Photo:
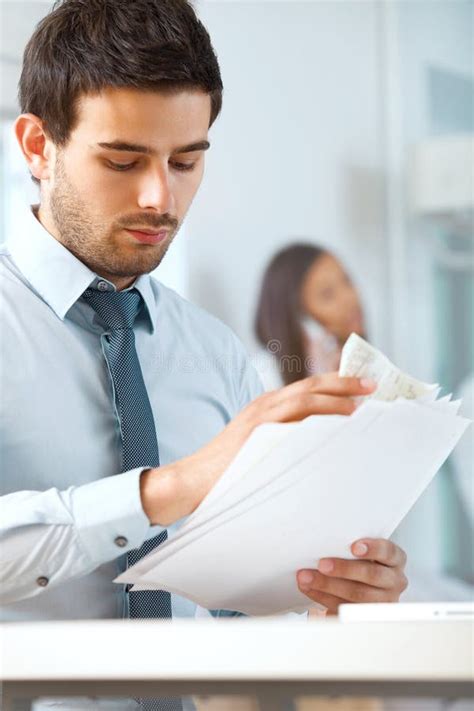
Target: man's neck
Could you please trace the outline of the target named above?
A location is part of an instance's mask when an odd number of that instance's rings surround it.
[[[50,234],[67,249],[69,248],[64,244],[61,239],[49,211],[40,204],[31,205],[35,217],[48,232]],[[115,285],[117,292],[129,288],[135,281],[137,277],[122,277],[110,274],[101,270],[101,272],[99,276]]]

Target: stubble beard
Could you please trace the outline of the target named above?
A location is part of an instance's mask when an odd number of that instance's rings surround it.
[[[157,245],[137,244],[132,253],[127,255],[121,243],[124,238],[119,235],[120,227],[110,227],[89,213],[85,204],[68,178],[62,160],[59,155],[56,164],[55,185],[50,196],[49,206],[58,234],[60,242],[75,256],[95,273],[105,277],[112,276],[130,278],[151,272],[161,263],[179,228],[178,224],[172,229],[165,241]]]

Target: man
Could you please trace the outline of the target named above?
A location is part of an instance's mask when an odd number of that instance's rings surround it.
[[[112,582],[118,573],[166,538],[167,529],[197,508],[256,425],[264,422],[297,420],[315,413],[351,414],[355,397],[373,392],[373,384],[334,375],[307,379],[266,395],[238,340],[226,326],[148,276],[162,261],[201,183],[209,129],[221,109],[222,87],[218,64],[207,33],[186,0],[63,0],[40,22],[26,48],[19,90],[21,113],[15,124],[16,136],[41,199],[28,213],[28,230],[12,231],[1,251],[3,349],[1,431],[4,464],[3,487],[2,601],[5,620],[193,616],[194,604],[162,592],[134,593]],[[299,571],[295,582],[308,597],[335,613],[341,601],[395,601],[406,585],[404,553],[390,541],[368,540],[353,542],[352,552],[362,560],[321,560],[317,570]]]

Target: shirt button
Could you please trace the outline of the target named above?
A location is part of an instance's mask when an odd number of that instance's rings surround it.
[[[97,285],[98,290],[103,291],[107,291],[109,290],[109,286],[107,282],[103,281],[99,281]]]
[[[127,538],[126,538],[122,536],[119,536],[115,538],[114,542],[117,546],[122,548],[127,546],[128,542]]]
[[[45,587],[48,585],[49,581],[49,580],[47,577],[41,576],[39,577],[38,577],[36,581],[37,585],[41,587]]]

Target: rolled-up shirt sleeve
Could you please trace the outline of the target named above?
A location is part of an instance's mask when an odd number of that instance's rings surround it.
[[[150,532],[150,522],[142,508],[140,494],[140,475],[147,467],[141,467],[127,472],[61,491],[55,488],[44,491],[20,491],[0,497],[0,603],[10,603],[40,594],[44,590],[71,579],[86,575],[99,566],[141,545]]]

